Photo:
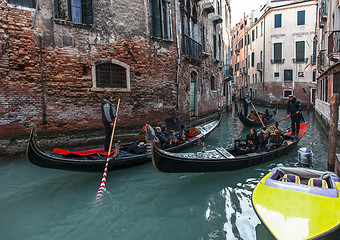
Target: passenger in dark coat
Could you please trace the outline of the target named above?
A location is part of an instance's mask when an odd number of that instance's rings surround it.
[[[160,127],[156,127],[155,130],[156,130],[155,134],[157,138],[158,138],[161,143],[161,147],[163,147],[169,144],[169,141],[166,136],[164,136]]]
[[[267,150],[267,146],[269,138],[269,133],[264,127],[258,135],[258,147],[256,152],[259,153],[268,151]]]
[[[302,108],[301,105],[300,101],[293,96],[294,95],[289,95],[289,100],[287,103],[287,112],[288,116],[287,117],[291,116],[291,122],[292,132],[292,136],[298,136],[300,128],[300,121],[301,115],[300,113]]]
[[[105,128],[105,134],[104,149],[107,153],[108,152],[111,138],[113,127],[113,123],[116,116],[116,110],[112,102],[113,99],[112,96],[107,96],[103,101],[101,106],[102,120],[103,123]]]
[[[258,136],[256,134],[256,130],[252,128],[246,138],[246,150],[250,152],[251,150],[251,152],[255,152],[256,150],[256,148],[258,144]]]

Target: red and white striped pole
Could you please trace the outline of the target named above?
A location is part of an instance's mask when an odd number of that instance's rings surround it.
[[[102,178],[101,183],[96,196],[96,202],[101,198],[103,194],[106,190],[106,187],[105,189],[107,175],[108,167],[110,156],[113,139],[114,134],[117,120],[119,107],[120,102],[120,98],[118,101],[116,115],[112,132],[110,142],[107,158],[105,166],[104,171]]]

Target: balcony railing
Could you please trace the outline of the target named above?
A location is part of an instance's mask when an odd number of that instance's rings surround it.
[[[334,61],[339,60],[340,60],[340,31],[334,31],[329,35],[328,40],[328,55],[330,59]]]
[[[285,59],[271,59],[271,63],[284,63]]]
[[[293,62],[296,63],[307,63],[308,59],[309,58],[293,58]]]
[[[193,39],[189,36],[185,34],[182,35],[183,39],[183,43],[182,50],[184,55],[195,61],[200,62],[202,61],[202,45],[198,42]]]
[[[263,64],[264,63],[261,62],[257,63],[257,71],[263,71]]]
[[[311,64],[316,64],[316,55],[311,55]]]
[[[225,65],[224,70],[224,79],[228,80],[232,80],[233,78],[233,69],[231,65],[230,64],[226,64],[228,65]]]
[[[325,21],[327,18],[328,12],[327,14],[327,9],[326,0],[321,0],[321,3],[319,9],[319,25],[322,29],[325,25]]]
[[[318,55],[317,58],[317,64],[319,72],[324,72],[326,68],[327,61],[326,50],[320,50]]]

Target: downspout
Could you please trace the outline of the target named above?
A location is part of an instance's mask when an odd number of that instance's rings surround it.
[[[176,39],[177,57],[177,63],[176,80],[176,113],[178,116],[179,112],[179,76],[181,61],[181,55],[179,43],[179,35],[178,30],[179,32],[177,13],[178,15],[178,3],[179,2],[175,1],[175,25],[176,29],[175,31],[176,35]]]
[[[36,2],[36,6],[34,14],[32,23],[31,28],[32,30],[34,28],[36,16],[37,12],[40,7],[40,0],[37,0]]]

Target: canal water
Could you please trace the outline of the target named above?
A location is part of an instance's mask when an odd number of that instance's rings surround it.
[[[252,191],[261,178],[271,169],[280,163],[286,166],[296,166],[299,147],[309,147],[313,152],[313,169],[326,170],[328,145],[326,136],[322,133],[312,112],[303,112],[309,128],[297,147],[288,155],[264,164],[237,171],[217,173],[167,174],[157,172],[150,163],[141,166],[109,173],[106,185],[107,191],[98,203],[94,204],[102,173],[83,173],[41,168],[30,164],[25,158],[0,162],[0,239],[13,240],[88,240],[106,239],[129,240],[133,239],[162,240],[191,240],[240,239],[248,240],[257,239],[264,240],[272,238],[253,211],[251,201]],[[233,111],[225,115],[220,125],[204,142],[207,150],[217,147],[225,147],[231,145],[234,139],[247,134],[250,129],[243,126]],[[286,120],[279,124],[282,129],[290,125],[290,121]],[[278,120],[286,116],[284,109],[278,111]],[[324,239],[338,239],[338,231]],[[186,151],[202,150],[202,146],[196,146]]]

